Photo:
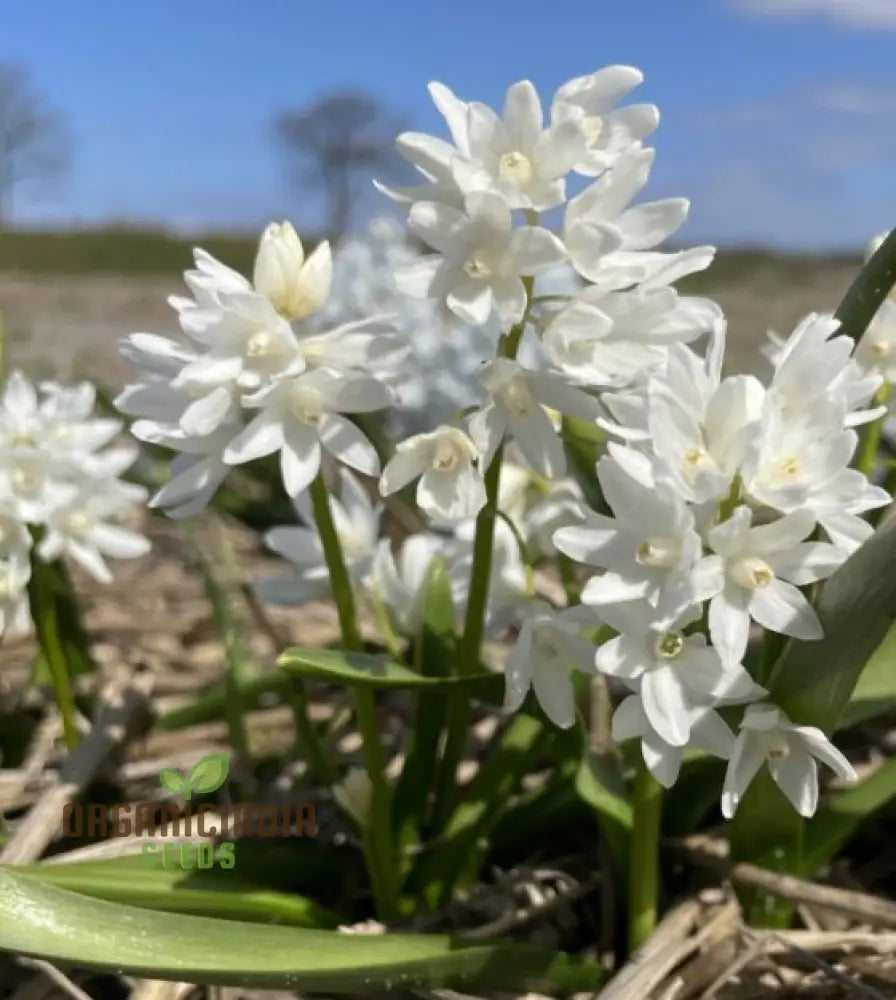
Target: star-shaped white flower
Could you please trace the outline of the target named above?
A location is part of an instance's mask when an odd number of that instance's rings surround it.
[[[722,794],[722,812],[728,819],[733,816],[748,786],[763,765],[767,764],[772,778],[801,815],[808,818],[816,812],[818,801],[817,761],[827,764],[840,778],[853,782],[857,780],[855,770],[818,727],[794,725],[781,710],[770,704],[750,705],[746,711],[730,757]]]
[[[484,456],[484,468],[488,467],[498,447],[507,434],[513,439],[523,456],[537,473],[549,479],[559,478],[566,473],[566,459],[562,441],[546,411],[546,407],[594,424],[601,413],[597,400],[580,389],[571,385],[566,377],[554,372],[528,370],[515,360],[497,358],[483,366],[478,379],[489,394],[490,402],[470,418],[470,434]]]
[[[410,296],[436,298],[462,320],[474,326],[485,325],[494,311],[506,327],[520,322],[526,309],[526,295],[522,277],[536,275],[562,262],[566,256],[562,243],[546,229],[536,226],[512,227],[511,213],[503,199],[495,193],[483,192],[466,196],[464,211],[437,202],[417,202],[412,206],[408,223],[410,229],[439,253],[425,255],[413,264],[397,270],[395,276],[400,289]]]
[[[602,610],[601,616],[619,635],[598,647],[595,662],[599,672],[621,679],[638,693],[651,728],[670,746],[686,746],[690,741],[695,707],[756,700],[766,694],[740,665],[726,666],[701,633],[684,635],[683,628],[699,617],[699,609],[692,609],[669,627],[654,624],[651,607],[644,602],[631,602]]]
[[[505,671],[505,708],[514,711],[521,706],[530,688],[550,720],[562,728],[569,728],[575,722],[575,707],[573,687],[569,672],[570,666],[587,673],[594,673],[594,646],[582,636],[582,617],[578,608],[556,613],[545,601],[533,600],[526,608],[518,639],[508,655]]]
[[[383,470],[379,486],[382,495],[387,496],[399,490],[418,477],[417,502],[421,509],[432,517],[454,521],[473,517],[485,503],[486,495],[482,472],[479,465],[480,452],[472,440],[461,430],[448,426],[441,426],[432,432],[413,436],[398,444],[395,453]]]
[[[748,507],[739,505],[728,519],[713,527],[708,534],[708,541],[715,554],[704,557],[694,568],[692,576],[696,593],[702,599],[710,599],[708,620],[712,642],[727,665],[739,664],[746,652],[751,618],[770,630],[805,640],[822,639],[823,630],[816,613],[798,588],[826,577],[845,559],[845,552],[830,543],[804,541],[815,526],[815,515],[805,510],[794,512],[767,524],[752,527],[752,513]]]

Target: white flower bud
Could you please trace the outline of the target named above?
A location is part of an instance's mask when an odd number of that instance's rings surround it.
[[[362,828],[366,826],[370,811],[372,792],[372,787],[369,776],[363,768],[355,767],[349,769],[343,782],[333,788],[333,795],[338,803]]]
[[[306,261],[302,244],[291,222],[269,224],[261,238],[255,261],[253,280],[256,290],[268,297],[277,310],[288,319],[298,319],[309,315],[322,305],[329,294],[332,280],[332,264],[329,243],[323,241]]]

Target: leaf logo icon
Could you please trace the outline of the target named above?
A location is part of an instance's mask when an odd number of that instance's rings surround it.
[[[172,795],[183,794],[186,800],[191,800],[193,793],[209,793],[215,791],[223,785],[229,773],[230,762],[227,753],[215,753],[200,758],[186,777],[175,769],[164,768],[159,775],[160,784],[165,791]]]

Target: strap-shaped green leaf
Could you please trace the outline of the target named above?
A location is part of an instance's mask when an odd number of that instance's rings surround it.
[[[863,669],[885,638],[896,617],[896,519],[884,525],[831,576],[824,586],[816,608],[824,629],[824,639],[815,641],[790,640],[775,666],[769,684],[772,698],[795,722],[817,726],[831,733],[851,698]]]
[[[298,675],[350,686],[419,690],[442,688],[467,688],[472,696],[499,703],[503,693],[503,676],[496,673],[479,672],[459,677],[436,677],[419,674],[407,666],[390,661],[387,657],[373,654],[294,647],[285,651],[277,661],[281,669]]]
[[[11,869],[0,869],[0,950],[93,968],[117,970],[148,978],[339,993],[372,992],[383,989],[450,986],[467,989],[535,990],[555,996],[595,990],[604,977],[598,966],[561,953],[503,943],[468,943],[451,937],[416,935],[348,935],[338,932],[170,914],[161,920],[157,912],[87,897],[40,883]]]

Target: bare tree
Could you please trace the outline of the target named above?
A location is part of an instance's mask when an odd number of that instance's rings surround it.
[[[291,180],[298,184],[314,184],[322,190],[326,201],[328,233],[337,239],[347,231],[364,190],[376,173],[385,175],[393,171],[396,163],[394,141],[400,126],[390,113],[373,98],[365,94],[348,91],[325,93],[306,108],[281,113],[275,123],[275,136],[285,155]]]
[[[0,228],[10,218],[15,190],[21,182],[45,180],[57,176],[69,165],[69,134],[63,120],[45,105],[41,97],[33,88],[26,72],[16,66],[0,63]]]

